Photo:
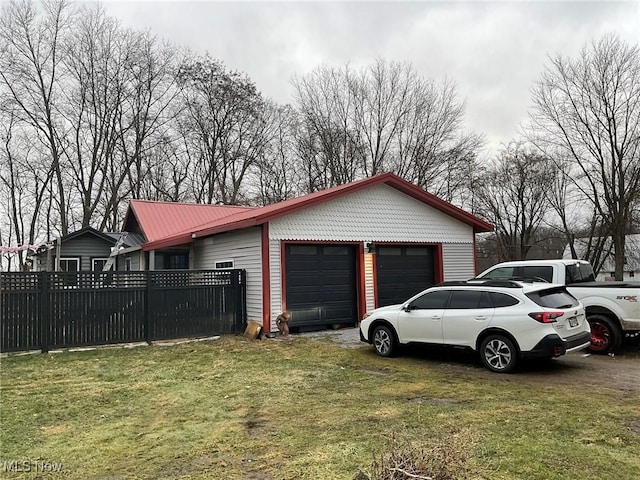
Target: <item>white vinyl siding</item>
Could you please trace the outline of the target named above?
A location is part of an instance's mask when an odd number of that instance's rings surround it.
[[[475,276],[474,267],[474,261],[475,255],[473,243],[469,244],[449,244],[445,243],[442,245],[443,255],[443,267],[444,281],[467,280]]]
[[[366,311],[369,311],[375,308],[375,291],[373,275],[374,264],[373,260],[375,256],[370,254],[365,254],[364,257],[365,288]]]
[[[282,300],[281,261],[281,253],[280,242],[277,240],[270,240],[270,277],[271,283],[270,287],[271,295],[271,312],[270,316],[271,324],[271,331],[277,330],[275,323],[275,319],[282,310]]]
[[[272,313],[276,316],[281,286],[280,274],[273,265],[279,266],[280,244],[273,240],[353,242],[379,242],[435,244],[442,244],[444,280],[462,280],[474,277],[474,235],[472,227],[387,185],[378,185],[274,220],[269,225],[271,264]],[[373,256],[364,254],[365,298],[367,311],[375,307],[374,270]]]
[[[376,185],[364,190],[273,220],[270,224],[269,232],[270,238],[284,240],[339,241],[407,242],[438,243],[444,242],[455,243],[473,243],[473,231],[472,227],[391,187],[384,185]]]
[[[234,268],[246,270],[247,280],[247,312],[248,320],[253,320],[262,323],[262,274],[261,251],[261,229],[257,227],[243,230],[216,235],[194,242],[194,269],[214,270],[216,262],[234,260]]]

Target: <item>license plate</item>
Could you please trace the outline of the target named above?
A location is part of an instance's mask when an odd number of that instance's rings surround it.
[[[574,327],[578,326],[578,318],[576,317],[571,317],[568,319],[569,325],[570,327]]]

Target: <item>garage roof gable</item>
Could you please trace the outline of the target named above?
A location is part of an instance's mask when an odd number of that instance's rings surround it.
[[[492,225],[477,217],[433,195],[392,173],[386,173],[360,180],[313,193],[260,208],[246,208],[202,224],[194,228],[160,238],[151,239],[143,248],[149,250],[187,243],[193,239],[201,238],[220,233],[261,225],[277,218],[329,201],[378,184],[385,184],[430,206],[472,227],[475,233],[493,231]],[[239,207],[225,207],[229,208],[241,208]]]

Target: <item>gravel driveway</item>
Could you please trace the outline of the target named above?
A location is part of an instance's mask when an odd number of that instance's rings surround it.
[[[571,353],[547,362],[530,362],[523,364],[515,375],[515,379],[546,384],[568,384],[602,386],[607,386],[620,390],[621,393],[636,394],[640,392],[640,345],[629,343],[624,345],[615,355],[591,355],[584,351]],[[418,360],[442,367],[454,372],[478,371],[473,373],[496,379],[496,375],[484,369],[477,357],[471,353],[452,350],[409,348],[401,355],[413,357]],[[375,355],[372,347],[360,341],[358,328],[335,329],[295,334],[291,337],[307,337],[320,340],[330,340],[344,348],[368,348]],[[513,381],[514,375],[497,375],[507,381]]]

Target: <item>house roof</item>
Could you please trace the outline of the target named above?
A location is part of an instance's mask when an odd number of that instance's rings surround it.
[[[142,236],[125,232],[101,232],[94,228],[89,226],[81,228],[82,229],[70,233],[60,238],[61,243],[62,243],[88,235],[98,238],[104,241],[112,247],[114,246],[122,235],[126,234],[124,245],[126,247],[132,247],[139,246],[146,241]],[[31,254],[37,256],[46,253],[46,249],[44,252],[39,252]],[[54,239],[53,245],[57,244],[58,239]]]
[[[92,227],[86,226],[74,232],[70,233],[65,236],[61,237],[61,242],[65,242],[81,236],[87,235],[92,235],[97,237],[113,245],[115,244],[117,240],[111,237],[108,233],[104,233],[99,231]]]
[[[374,185],[385,184],[394,188],[456,219],[473,227],[474,233],[493,231],[492,225],[473,215],[433,195],[392,173],[386,173],[364,179],[259,208],[247,208],[235,210],[233,214],[224,216],[199,225],[195,228],[187,228],[172,235],[168,235],[163,238],[159,236],[153,239],[147,238],[149,242],[143,245],[143,250],[151,250],[188,243],[196,238],[200,238],[220,233],[261,225],[277,218],[365,189]],[[167,222],[161,208],[156,211],[156,221]]]
[[[225,206],[215,205],[149,201],[143,200],[131,200],[127,214],[124,221],[125,229],[132,215],[137,222],[147,242],[151,243],[174,237],[184,232],[191,239],[191,232],[197,230],[203,225],[208,225],[220,221],[226,217],[253,209],[252,207]]]

